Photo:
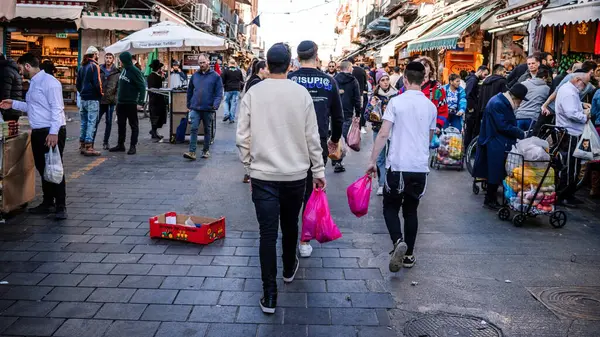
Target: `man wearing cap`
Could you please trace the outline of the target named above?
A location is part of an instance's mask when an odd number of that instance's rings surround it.
[[[81,99],[80,116],[81,120],[80,139],[80,153],[86,156],[99,156],[100,152],[94,150],[94,138],[100,107],[100,101],[103,95],[101,72],[98,62],[98,50],[95,46],[90,46],[84,55],[82,63],[78,71],[76,81],[76,88],[80,95]]]
[[[235,123],[235,116],[240,92],[243,87],[244,80],[242,71],[238,68],[235,60],[231,58],[228,63],[228,67],[223,70],[221,76],[223,83],[225,93],[224,100],[224,115],[223,122],[229,121],[231,123]]]
[[[245,94],[241,102],[236,138],[241,160],[250,173],[252,186],[251,190],[260,232],[259,254],[263,287],[263,296],[259,303],[263,313],[274,314],[277,302],[277,259],[276,246],[279,226],[281,227],[282,241],[283,281],[288,283],[294,280],[299,264],[296,254],[296,249],[298,238],[298,219],[304,197],[304,188],[325,188],[325,170],[319,133],[319,127],[313,99],[306,89],[287,79],[287,73],[290,69],[291,53],[288,46],[278,42],[267,51],[267,61],[270,77],[257,84]],[[307,179],[307,169],[310,175]]]
[[[488,103],[484,111],[479,135],[478,148],[476,156],[473,177],[487,179],[487,192],[484,202],[484,207],[494,210],[500,209],[496,194],[498,187],[502,182],[506,176],[505,167],[506,151],[510,151],[512,147],[518,139],[524,139],[524,131],[518,127],[515,112],[520,105],[522,101],[527,101],[527,89],[523,84],[517,83],[508,91],[494,96]]]
[[[328,153],[329,120],[331,119],[331,138],[330,142],[337,144],[342,136],[343,114],[342,104],[337,83],[332,77],[324,73],[317,68],[319,62],[318,55],[318,46],[312,41],[302,41],[297,48],[298,59],[302,68],[292,73],[288,74],[288,78],[306,88],[312,97],[317,118],[318,124],[318,130],[321,144],[323,161],[327,163]],[[308,242],[302,242],[299,249],[301,257],[310,257],[312,248]],[[305,197],[305,204],[312,193],[312,171],[309,169]]]
[[[96,128],[94,131],[94,141],[98,126],[103,115],[106,115],[106,122],[103,143],[103,150],[109,150],[109,139],[112,128],[113,114],[117,100],[116,98],[120,72],[114,63],[115,58],[111,52],[104,55],[105,63],[100,66],[102,83],[104,93],[100,102],[99,116],[96,123]]]
[[[187,86],[187,83],[188,79],[186,74],[182,71],[180,67],[180,63],[176,60],[172,60],[172,67],[170,77],[170,83],[169,87],[172,89],[177,88],[181,88]]]

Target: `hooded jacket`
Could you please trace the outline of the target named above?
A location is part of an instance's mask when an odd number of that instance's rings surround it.
[[[95,60],[90,59],[88,63],[82,65],[78,71],[76,81],[76,87],[82,100],[100,101],[103,95],[103,87],[100,68],[98,64]]]
[[[208,71],[204,72],[200,70],[196,71],[192,76],[187,89],[187,108],[191,110],[200,111],[214,111],[218,109],[223,98],[223,84],[220,76],[214,71],[209,69]]]
[[[537,120],[541,111],[541,107],[548,98],[551,89],[543,79],[539,78],[535,78],[524,81],[522,84],[528,89],[526,97],[529,101],[522,101],[519,107],[515,112],[517,119],[531,119],[535,122]]]
[[[352,118],[353,116],[360,117],[361,107],[361,100],[362,94],[358,82],[354,76],[350,73],[340,72],[333,78],[337,81],[339,88],[339,92],[341,97],[344,116],[345,120]]]
[[[242,72],[239,68],[235,67],[227,67],[223,69],[221,76],[225,92],[237,91],[241,91],[243,87],[244,80]]]
[[[138,68],[133,65],[132,56],[129,52],[124,52],[119,56],[124,68],[121,73],[119,78],[117,94],[117,104],[134,104],[143,105],[145,100],[146,90],[146,84],[142,73]]]
[[[116,98],[120,72],[118,68],[113,64],[112,68],[107,68],[105,64],[100,66],[102,83],[104,96],[103,94],[101,101],[101,104],[105,104],[112,105],[116,104],[118,98]]]
[[[474,73],[469,74],[465,79],[466,85],[465,91],[467,96],[467,117],[473,112],[470,112],[477,109],[477,105],[479,93],[479,84],[480,78]]]
[[[477,105],[476,114],[471,117],[479,121],[483,112],[487,104],[491,98],[500,93],[504,92],[508,90],[507,85],[507,79],[499,75],[491,75],[486,78],[483,82],[479,90],[479,95]]]
[[[18,71],[18,67],[15,61],[10,59],[0,61],[0,76],[3,80],[0,80],[0,101],[6,99],[23,100],[22,95],[23,92],[22,79]],[[18,119],[21,113],[13,109],[8,110],[3,110],[4,119],[9,120]]]

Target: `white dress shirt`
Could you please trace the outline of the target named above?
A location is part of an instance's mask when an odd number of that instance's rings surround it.
[[[579,136],[583,133],[584,127],[587,121],[587,116],[584,114],[582,105],[579,94],[579,89],[570,82],[568,82],[558,89],[556,101],[556,125],[565,128],[569,135],[574,136]]]
[[[50,128],[49,134],[57,135],[60,127],[66,125],[66,120],[64,112],[64,106],[61,83],[54,77],[42,70],[30,79],[30,86],[26,96],[25,102],[13,101],[13,109],[19,110],[27,113],[30,125],[32,129]]]

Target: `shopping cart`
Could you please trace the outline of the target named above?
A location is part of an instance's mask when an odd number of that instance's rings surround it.
[[[464,170],[464,154],[463,139],[461,131],[454,127],[449,127],[441,131],[439,138],[439,145],[431,151],[430,166],[432,168],[440,169],[440,167],[450,168],[454,168],[460,171]]]

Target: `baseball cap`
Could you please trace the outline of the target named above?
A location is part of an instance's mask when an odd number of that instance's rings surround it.
[[[273,64],[289,64],[291,60],[291,53],[288,46],[283,43],[275,43],[267,52],[267,62]]]
[[[523,84],[519,83],[517,83],[510,88],[510,93],[516,98],[525,101],[530,100],[526,98],[526,97],[528,90]]]
[[[93,46],[89,46],[86,51],[85,55],[90,55],[95,54],[99,52],[97,48]]]

